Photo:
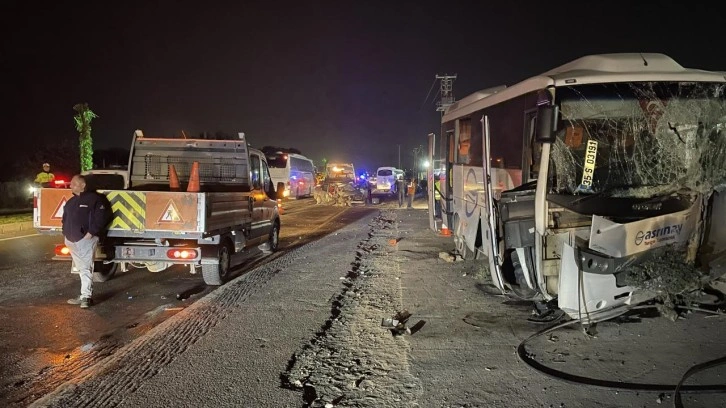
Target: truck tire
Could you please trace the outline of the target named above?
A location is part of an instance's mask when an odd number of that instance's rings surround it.
[[[274,222],[271,230],[270,231],[268,240],[265,245],[264,251],[268,253],[274,252],[278,249],[279,241],[279,222]]]
[[[94,261],[94,270],[92,278],[93,282],[105,282],[112,278],[118,269],[120,264],[116,263],[111,263],[105,264],[101,261]]]
[[[202,264],[202,273],[205,284],[212,286],[216,286],[221,285],[228,280],[230,273],[230,261],[231,259],[229,246],[225,244],[219,245],[217,250],[218,264]]]

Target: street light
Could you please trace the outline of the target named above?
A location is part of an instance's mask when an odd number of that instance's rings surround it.
[[[423,168],[428,169],[430,165],[429,161],[428,160],[424,160],[423,165],[422,163],[423,167]]]

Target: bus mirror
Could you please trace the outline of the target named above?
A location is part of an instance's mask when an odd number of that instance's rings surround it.
[[[536,133],[536,141],[542,143],[551,143],[555,141],[555,125],[557,120],[558,110],[557,106],[547,105],[542,105],[537,108]]]

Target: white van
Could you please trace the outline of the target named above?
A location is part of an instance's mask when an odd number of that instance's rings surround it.
[[[86,179],[87,185],[91,187],[90,189],[97,190],[117,190],[128,189],[129,181],[128,171],[126,168],[120,169],[111,168],[113,169],[93,169],[84,171],[81,173]]]
[[[396,181],[398,177],[403,178],[404,174],[403,170],[387,166],[385,167],[379,167],[376,172],[376,181],[375,188],[371,190],[371,195],[392,195],[396,194]]]

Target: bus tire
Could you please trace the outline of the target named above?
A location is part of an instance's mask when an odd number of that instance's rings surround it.
[[[516,280],[516,285],[511,285],[512,291],[518,297],[524,300],[531,300],[536,297],[538,293],[530,288],[527,283],[521,263],[518,255],[516,251],[511,252],[511,258],[515,280]]]

